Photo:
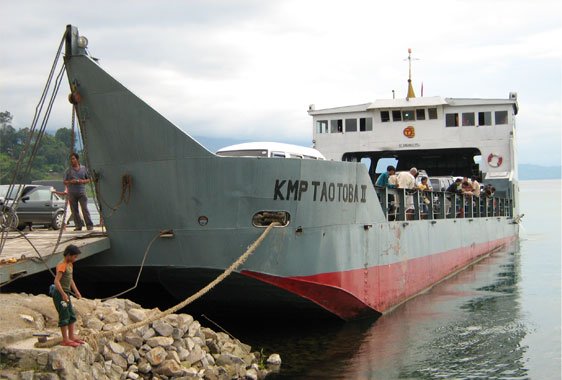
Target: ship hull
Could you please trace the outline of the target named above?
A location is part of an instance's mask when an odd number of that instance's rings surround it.
[[[263,211],[280,211],[289,215],[289,223],[273,230],[220,292],[210,292],[203,297],[207,300],[249,299],[257,310],[281,303],[284,308],[320,309],[346,320],[385,312],[481,257],[508,243],[518,235],[518,226],[507,216],[463,219],[420,220],[404,222],[387,222],[366,167],[359,163],[267,158],[221,157],[214,155],[152,109],[111,77],[95,62],[85,55],[70,53],[65,59],[71,89],[81,96],[76,108],[87,155],[83,161],[95,175],[102,217],[108,231],[111,249],[83,263],[93,273],[112,273],[134,281],[134,268],[143,269],[141,281],[161,283],[178,298],[188,297],[193,289],[200,288],[233,263],[265,229],[255,225],[254,215]],[[133,182],[128,196],[122,180],[127,175]],[[172,230],[172,237],[157,237],[162,230]],[[113,281],[112,276],[101,276],[99,281]]]

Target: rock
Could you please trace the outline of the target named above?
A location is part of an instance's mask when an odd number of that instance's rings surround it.
[[[209,352],[212,354],[216,354],[220,352],[220,350],[216,342],[210,339],[207,339],[206,341],[206,345],[209,349]]]
[[[105,301],[101,304],[104,306],[109,306],[113,307],[118,310],[124,310],[125,308],[125,299],[114,298]]]
[[[167,356],[167,354],[166,350],[162,347],[158,346],[149,351],[146,355],[146,359],[149,361],[152,366],[157,366],[163,362]]]
[[[266,362],[269,364],[280,365],[281,363],[281,358],[279,354],[274,353],[269,356]]]
[[[243,358],[245,364],[248,366],[257,361],[256,356],[252,353],[251,353],[242,357],[242,360]]]
[[[2,379],[11,380],[20,380],[20,373],[15,370],[9,369],[0,369],[0,375]]]
[[[171,336],[175,339],[181,339],[183,336],[185,332],[185,330],[178,328],[173,328]]]
[[[126,373],[126,378],[134,380],[136,380],[140,377],[137,373],[129,371],[129,372]]]
[[[198,361],[204,356],[204,353],[200,346],[195,346],[194,348],[189,354],[185,361],[189,362],[190,364],[189,366]]]
[[[152,328],[160,335],[165,337],[169,337],[172,336],[173,330],[174,329],[171,324],[168,323],[161,320],[156,321],[152,323]]]
[[[246,371],[246,379],[249,380],[259,380],[258,373],[254,368],[252,368]]]
[[[141,309],[133,308],[134,309],[129,309],[127,313],[130,320],[135,323],[147,319],[146,313],[145,311]]]
[[[186,372],[184,368],[174,360],[166,360],[160,364],[157,368],[152,371],[155,373],[171,377],[172,376],[177,377],[186,375]]]
[[[194,319],[191,315],[187,314],[180,314],[178,315],[177,316],[178,326],[185,326],[186,330],[188,328],[190,324],[194,321]]]
[[[109,356],[113,363],[115,365],[119,366],[122,370],[126,370],[128,367],[128,363],[126,359],[121,355],[116,353],[111,353]]]
[[[125,319],[126,315],[125,313],[120,311],[116,311],[116,312],[106,315],[105,314],[104,322],[109,323],[123,322]]]
[[[189,337],[200,337],[201,335],[200,327],[200,323],[197,321],[195,321],[189,325],[187,333]]]
[[[120,344],[113,341],[109,341],[108,344],[108,348],[112,351],[117,354],[122,354],[126,351],[125,350]]]
[[[214,369],[205,369],[203,376],[203,379],[208,380],[217,380],[219,379],[218,375],[219,376],[218,370]]]
[[[104,324],[103,328],[101,329],[104,331],[111,331],[119,329],[123,327],[124,326],[123,323],[119,322],[114,322],[116,323],[110,323]]]
[[[143,335],[142,337],[145,341],[151,338],[156,335],[156,333],[153,328],[149,328]]]
[[[136,361],[135,354],[134,356],[133,352],[129,352],[126,359],[128,364],[131,365],[135,363]]]
[[[34,380],[60,380],[59,376],[57,374],[53,373],[36,373],[34,376]]]
[[[20,374],[20,379],[23,380],[33,380],[34,375],[34,371],[30,370],[31,371],[22,371]]]
[[[210,339],[216,342],[218,340],[218,336],[217,333],[216,333],[209,328],[202,328],[201,331],[203,333],[206,340]]]
[[[179,364],[181,361],[177,352],[173,351],[168,351],[167,360],[174,360]]]
[[[156,336],[147,340],[146,343],[147,344],[152,347],[162,346],[163,347],[168,347],[172,345],[174,341],[173,338],[169,337],[160,336]]]
[[[91,317],[86,323],[86,327],[90,329],[98,331],[102,330],[104,323],[97,318],[95,317]]]
[[[138,367],[138,371],[142,373],[146,374],[152,371],[152,367],[150,363],[147,360],[143,359],[139,362]]]
[[[239,357],[233,354],[227,352],[219,355],[219,356],[216,360],[216,364],[222,366],[222,365],[235,364],[244,364],[244,361]]]
[[[179,347],[177,353],[180,360],[180,362],[187,360],[188,357],[190,353],[188,350],[182,347]]]
[[[133,334],[129,334],[125,336],[125,341],[133,346],[137,348],[140,348],[144,342],[143,338],[137,335]]]
[[[205,357],[209,364],[214,366],[215,364],[216,366],[215,360],[213,356],[211,354],[207,353]]]
[[[149,345],[145,344],[141,346],[138,351],[141,356],[145,356],[147,352],[148,353],[152,348]]]
[[[195,345],[195,343],[192,338],[188,337],[189,338],[184,338],[185,346],[188,351],[192,351],[194,349]]]

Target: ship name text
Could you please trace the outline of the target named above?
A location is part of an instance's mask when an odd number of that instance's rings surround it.
[[[299,180],[283,180],[277,179],[275,183],[274,194],[274,200],[290,200],[301,201],[304,194],[308,193],[305,197],[312,197],[312,201],[327,202],[341,202],[352,203],[357,202],[366,203],[366,195],[367,185],[352,184],[328,182],[313,181]]]

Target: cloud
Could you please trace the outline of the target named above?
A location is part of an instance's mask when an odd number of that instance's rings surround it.
[[[489,1],[377,2],[350,0],[345,2],[307,1],[169,1],[147,1],[97,2],[95,7],[84,1],[63,4],[42,2],[8,2],[2,6],[9,16],[0,27],[5,54],[0,57],[0,107],[13,113],[15,127],[22,127],[29,123],[65,25],[71,20],[90,39],[90,53],[99,58],[102,66],[127,87],[173,122],[192,135],[257,140],[311,141],[313,124],[305,110],[313,102],[320,108],[363,103],[392,96],[392,89],[400,97],[405,95],[407,83],[407,48],[412,48],[414,57],[420,58],[413,65],[414,90],[418,93],[423,80],[425,96],[505,98],[510,91],[519,91],[521,109],[518,126],[520,136],[535,135],[560,128],[560,118],[547,118],[538,125],[534,121],[535,105],[560,104],[560,3],[555,1]],[[53,111],[52,126],[68,126],[70,111],[62,100]],[[520,161],[531,162],[537,156],[522,146]],[[561,149],[550,141],[549,149]],[[24,14],[26,23],[17,20]]]

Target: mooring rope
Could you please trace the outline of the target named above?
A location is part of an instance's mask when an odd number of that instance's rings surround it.
[[[96,351],[98,347],[97,340],[103,337],[107,337],[113,339],[119,334],[125,333],[151,323],[173,313],[185,307],[207,293],[231,274],[235,270],[247,260],[247,259],[262,242],[272,229],[272,228],[281,224],[277,222],[273,222],[262,233],[248,248],[235,262],[215,279],[199,291],[178,304],[164,311],[154,315],[144,320],[128,325],[116,330],[106,331],[100,331],[96,333],[91,333],[83,337],[86,342]],[[61,336],[44,342],[39,342],[35,343],[35,347],[40,348],[45,348],[52,347],[58,344],[62,341]]]

